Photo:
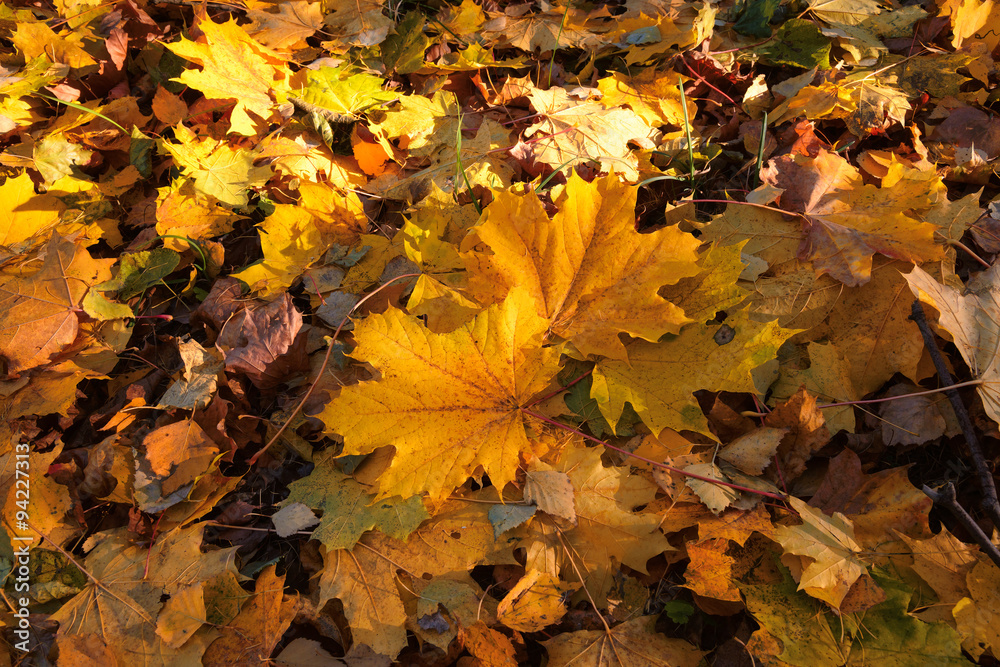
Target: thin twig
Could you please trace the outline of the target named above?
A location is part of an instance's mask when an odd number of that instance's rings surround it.
[[[1000,551],[976,522],[957,501],[955,488],[952,482],[948,482],[940,491],[936,491],[924,484],[923,489],[924,493],[932,499],[934,503],[948,509],[951,513],[968,532],[973,539],[997,566],[1000,567]]]
[[[946,364],[938,348],[919,299],[915,299],[912,305],[910,319],[916,322],[938,373],[941,384],[947,387],[946,393],[953,407],[972,457],[983,496],[981,506],[990,517],[995,527],[1000,528],[1000,508],[994,478],[987,464],[971,419],[958,391],[953,387],[954,383]]]

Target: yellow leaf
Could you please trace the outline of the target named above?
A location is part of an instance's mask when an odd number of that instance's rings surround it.
[[[690,560],[685,573],[685,587],[700,596],[714,600],[739,603],[742,599],[733,577],[734,558],[727,554],[728,539],[710,539],[699,542],[689,542],[686,547]]]
[[[321,243],[321,233],[307,210],[291,204],[278,204],[269,216],[259,226],[264,259],[237,272],[232,276],[248,284],[252,290],[259,291],[264,297],[278,294],[289,287],[303,271],[319,259],[327,247]]]
[[[551,477],[560,472],[567,477],[574,496],[570,507],[563,501],[556,504],[547,498],[547,510],[555,515],[561,508],[563,516],[575,510],[572,529],[560,530],[549,521],[535,521],[519,531],[528,552],[527,567],[562,575],[565,580],[576,581],[582,576],[591,596],[601,604],[605,600],[616,569],[622,564],[640,572],[645,572],[647,560],[672,548],[658,529],[660,518],[652,514],[635,513],[634,509],[652,501],[656,493],[656,486],[644,477],[630,474],[629,467],[606,467],[601,460],[602,448],[588,448],[580,444],[572,444],[566,448],[557,466],[550,466],[536,458],[529,467],[529,476],[538,479],[538,472],[548,472]]]
[[[351,2],[328,1],[323,3],[325,11],[333,11],[327,14],[324,21],[335,43],[341,42],[354,46],[372,47],[380,44],[394,26],[394,21],[383,14],[383,6],[386,0],[355,0]]]
[[[342,192],[325,184],[306,181],[300,183],[298,207],[303,208],[311,214],[322,236],[324,244],[335,243],[346,246],[352,246],[357,242],[368,227],[368,219],[365,214],[361,200],[355,192]]]
[[[827,273],[850,287],[862,285],[871,279],[872,255],[878,253],[893,258],[917,262],[937,260],[943,256],[943,249],[934,239],[935,225],[920,221],[908,214],[914,210],[931,209],[944,194],[944,187],[938,177],[928,178],[916,170],[907,171],[899,163],[890,168],[891,179],[880,188],[863,183],[860,173],[841,156],[821,149],[815,158],[798,155],[787,155],[771,160],[761,172],[761,180],[782,190],[778,201],[784,209],[804,214],[806,235],[798,256],[811,262],[818,273]]]
[[[962,645],[976,660],[987,651],[995,657],[1000,650],[1000,573],[1000,569],[984,556],[980,556],[979,561],[966,576],[970,596],[962,599],[954,606],[953,613],[958,628],[963,640]]]
[[[185,176],[192,179],[198,192],[214,197],[221,203],[234,207],[246,206],[248,200],[247,190],[251,187],[263,184],[272,173],[269,167],[257,167],[253,165],[254,157],[250,152],[207,137],[198,137],[182,124],[174,129],[174,137],[179,143],[160,140],[157,144],[171,155]]]
[[[183,236],[196,240],[205,240],[230,232],[240,217],[231,210],[220,205],[217,199],[210,195],[197,196],[193,181],[184,181],[179,188],[160,188],[157,200],[156,215],[156,232],[161,235]],[[163,238],[164,247],[183,252],[192,246],[182,239]]]
[[[203,592],[204,581],[182,586],[167,601],[157,617],[156,632],[168,647],[172,649],[179,649],[206,621],[205,602]]]
[[[559,621],[566,612],[566,606],[563,600],[570,587],[560,581],[555,575],[529,569],[498,605],[497,612],[498,621],[507,627],[520,632],[536,632]]]
[[[179,594],[182,598],[189,596],[187,587],[208,581],[227,572],[235,573],[234,548],[201,550],[204,523],[187,528],[177,528],[158,536],[152,544],[136,545],[130,540],[125,527],[92,535],[94,547],[84,561],[84,567],[97,581],[88,583],[84,590],[59,608],[51,617],[60,622],[61,631],[68,635],[97,635],[105,639],[119,664],[199,664],[209,641],[203,628],[178,648],[173,648],[157,632],[157,619],[166,598]]]
[[[461,108],[454,93],[446,91],[438,91],[430,98],[418,95],[409,95],[400,97],[397,104],[385,112],[384,118],[373,126],[372,131],[382,133],[391,138],[399,140],[400,148],[406,149],[413,156],[430,156],[443,144],[454,144],[460,126],[459,119]]]
[[[621,183],[614,174],[587,184],[574,172],[557,202],[561,210],[550,220],[536,194],[498,193],[473,233],[492,250],[492,255],[469,253],[471,291],[482,302],[489,302],[497,293],[497,283],[524,286],[535,300],[539,314],[549,320],[551,332],[572,342],[582,354],[597,354],[624,361],[627,352],[618,337],[619,331],[654,342],[666,333],[677,333],[682,325],[690,321],[678,307],[659,296],[658,289],[699,272],[697,252],[698,239],[671,226],[646,235],[635,232],[634,213],[636,188]]]
[[[496,541],[488,515],[489,507],[497,501],[496,494],[479,493],[470,495],[467,500],[450,500],[439,505],[434,516],[404,542],[377,531],[367,532],[352,550],[339,549],[326,552],[324,559],[325,566],[319,580],[319,606],[335,597],[341,600],[355,641],[369,645],[377,652],[394,657],[406,644],[406,610],[400,596],[400,590],[413,590],[409,583],[397,588],[397,572],[432,583],[456,579],[483,596],[478,587],[466,574],[476,565],[513,564],[514,560],[510,545]]]
[[[71,30],[64,30],[57,34],[43,22],[20,22],[16,23],[17,30],[10,39],[28,61],[43,55],[55,63],[61,63],[76,69],[98,64],[96,60],[82,48],[82,37]]]
[[[622,108],[606,109],[601,103],[571,99],[565,89],[557,87],[543,91],[535,89],[529,96],[533,109],[544,118],[524,131],[524,137],[532,137],[537,140],[524,145],[525,156],[536,162],[547,165],[554,169],[592,162],[599,162],[603,171],[622,174],[627,181],[634,182],[638,179],[638,159],[629,146],[631,141],[645,148],[652,148],[655,131],[635,112]]]
[[[464,629],[464,643],[469,652],[479,660],[482,665],[492,667],[516,667],[518,663],[515,658],[515,649],[510,639],[501,633],[486,626],[481,620]],[[464,1],[473,4],[471,0]]]
[[[652,127],[668,124],[683,126],[685,116],[681,100],[678,77],[671,72],[663,71],[657,72],[656,68],[648,68],[632,78],[617,71],[598,81],[597,87],[604,95],[599,102],[606,108],[628,106],[645,122]],[[697,111],[694,100],[687,100],[689,118],[695,118]]]
[[[838,608],[852,585],[867,569],[859,557],[860,545],[855,541],[853,525],[845,516],[837,512],[832,517],[794,497],[790,496],[788,501],[804,523],[797,526],[782,526],[777,528],[775,538],[782,546],[785,553],[801,556],[808,560],[800,576],[798,589],[811,596],[829,603],[833,608]]]
[[[951,607],[964,597],[971,596],[967,581],[967,576],[976,564],[978,547],[963,543],[951,534],[946,528],[942,527],[941,532],[928,539],[922,540],[913,539],[897,531],[897,535],[913,553],[913,562],[910,567],[932,588],[938,599],[938,604],[925,609],[919,616],[922,620],[929,622],[954,620]]]
[[[747,311],[738,311],[722,324],[690,325],[673,338],[660,343],[637,341],[628,346],[628,362],[609,359],[599,361],[593,373],[592,397],[597,400],[603,414],[612,426],[617,425],[627,400],[644,422],[656,435],[669,426],[676,431],[693,430],[715,439],[693,394],[697,390],[747,392],[756,392],[751,371],[774,357],[779,346],[797,331],[781,328],[774,322],[766,323],[752,322]]]
[[[300,44],[304,45],[305,40],[323,27],[323,15],[321,3],[302,0],[283,1],[259,5],[253,8],[248,8],[247,15],[253,22],[249,28],[248,32],[263,45],[278,50],[290,49]],[[277,11],[268,11],[273,8]]]
[[[62,211],[66,207],[57,198],[46,194],[39,195],[35,193],[31,177],[25,172],[16,177],[8,177],[0,188],[0,246],[12,247],[40,234],[58,223]]]
[[[550,384],[558,370],[559,349],[540,347],[546,322],[535,314],[534,304],[523,290],[513,290],[503,303],[487,309],[468,324],[448,334],[434,334],[425,329],[421,321],[396,310],[367,318],[356,326],[354,359],[371,364],[383,377],[346,388],[319,416],[329,431],[344,435],[344,454],[362,454],[390,444],[397,449],[389,469],[379,478],[380,498],[395,495],[406,497],[425,491],[437,499],[449,494],[482,466],[498,490],[513,480],[520,456],[532,450],[524,431],[525,417],[519,409]]]
[[[221,636],[211,644],[199,663],[206,667],[227,667],[231,665],[266,662],[292,621],[297,609],[297,596],[283,594],[285,576],[276,575],[276,566],[271,564],[261,572],[255,583],[255,594],[243,607],[233,620],[221,627]]]
[[[246,136],[257,136],[259,126],[267,127],[265,121],[270,120],[276,100],[275,87],[281,85],[288,74],[285,59],[256,41],[233,18],[220,25],[201,15],[196,24],[203,36],[198,42],[185,39],[165,46],[179,56],[202,66],[202,71],[187,69],[174,80],[199,90],[209,99],[234,99],[235,105],[231,117],[231,131]]]
[[[1000,423],[1000,366],[996,361],[1000,352],[1000,298],[997,294],[996,286],[1000,280],[1000,273],[995,266],[978,275],[967,295],[962,295],[956,289],[939,283],[925,271],[915,266],[912,272],[905,276],[914,295],[937,310],[939,314],[938,324],[948,331],[974,376],[984,382],[976,387],[987,413],[995,422]]]
[[[6,469],[0,472],[0,488],[6,488],[2,513],[4,528],[12,544],[33,549],[45,544],[34,529],[24,527],[18,524],[23,512],[34,527],[44,535],[61,544],[70,539],[80,531],[76,522],[70,519],[74,504],[68,488],[48,475],[49,467],[62,452],[62,444],[58,445],[49,452],[25,451],[30,442],[26,436],[10,440],[16,448],[16,455],[28,454],[26,471],[23,465],[16,467],[14,456],[5,457]],[[25,484],[30,492],[30,509],[24,510]]]
[[[167,495],[191,482],[208,469],[218,450],[216,445],[196,422],[183,420],[159,428],[147,434],[143,440],[145,455],[154,473],[162,479],[161,486],[164,495]]]

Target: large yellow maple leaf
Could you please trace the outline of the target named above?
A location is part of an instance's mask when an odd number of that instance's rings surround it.
[[[549,385],[559,369],[559,349],[540,346],[548,323],[536,314],[534,303],[524,290],[513,290],[502,304],[491,306],[469,323],[448,334],[435,334],[426,329],[419,319],[394,309],[383,315],[373,315],[358,324],[355,331],[357,346],[352,356],[382,372],[381,379],[348,387],[318,415],[330,431],[344,436],[344,454],[366,454],[379,447],[393,445],[396,450],[391,466],[379,479],[381,498],[393,495],[405,497],[424,492],[441,499],[482,467],[498,489],[513,479],[521,452],[531,452],[520,407]]]
[[[275,102],[274,89],[283,86],[288,73],[284,58],[256,41],[233,19],[220,24],[203,17],[196,23],[205,40],[193,41],[186,39],[165,46],[175,54],[202,66],[202,71],[187,69],[175,80],[202,92],[208,99],[234,99],[236,103],[231,116],[231,131],[246,136],[256,136],[254,113],[258,122],[270,119]]]
[[[618,337],[619,331],[654,342],[666,333],[677,333],[682,325],[691,321],[680,308],[658,295],[658,289],[699,273],[697,249],[700,241],[672,226],[645,235],[635,231],[636,188],[621,183],[614,174],[588,183],[573,172],[558,202],[559,212],[550,220],[535,193],[499,192],[473,233],[491,249],[493,255],[471,252],[466,255],[470,272],[470,291],[483,304],[495,298],[498,284],[523,286],[535,300],[539,314],[549,320],[551,332],[570,341],[584,354],[598,354],[625,361],[626,351]]]

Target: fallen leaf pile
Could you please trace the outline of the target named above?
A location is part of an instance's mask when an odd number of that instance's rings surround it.
[[[0,429],[2,634],[14,665],[673,665],[957,665],[1000,660],[1000,571],[971,529],[934,505],[932,489],[955,483],[959,501],[990,534],[961,426],[910,309],[921,300],[992,467],[1000,453],[1000,269],[991,263],[1000,255],[1000,3],[990,0],[883,1],[657,0],[242,0],[232,3],[65,0],[0,5]]]

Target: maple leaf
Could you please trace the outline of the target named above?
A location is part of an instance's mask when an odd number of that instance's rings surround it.
[[[694,395],[695,390],[755,392],[752,370],[772,358],[781,344],[796,332],[780,328],[775,322],[765,323],[752,322],[744,309],[734,314],[723,324],[697,324],[686,327],[677,336],[660,343],[637,341],[627,347],[628,362],[609,359],[598,361],[593,374],[592,397],[598,401],[603,415],[612,426],[616,425],[622,414],[626,402],[630,403],[645,424],[656,434],[669,427],[676,431],[692,430],[714,437]],[[669,376],[670,382],[662,381]]]
[[[260,389],[269,390],[286,381],[296,371],[304,369],[307,365],[304,337],[299,335],[302,325],[302,316],[292,304],[292,297],[286,292],[282,297],[258,308],[241,310],[229,321],[216,342],[217,347],[225,351],[226,367],[230,370],[244,373]]]
[[[872,255],[877,252],[890,257],[918,262],[941,258],[942,250],[934,241],[935,226],[908,216],[907,211],[931,208],[942,194],[939,185],[929,191],[925,183],[908,187],[902,165],[893,165],[893,176],[883,179],[883,188],[864,184],[858,171],[838,155],[821,150],[815,158],[788,155],[771,160],[761,173],[762,180],[783,190],[778,200],[786,209],[803,213],[807,222],[806,233],[799,251],[800,259],[811,261],[818,272],[826,272],[846,285],[863,285],[871,279]]]
[[[184,377],[175,381],[161,397],[158,407],[177,407],[187,409],[207,408],[216,390],[218,382],[218,374],[226,365],[215,350],[209,351],[204,348],[195,340],[183,340],[178,342],[178,348],[184,368]]]
[[[682,126],[686,120],[677,77],[651,68],[642,71],[639,75],[632,77],[616,72],[598,81],[597,87],[604,94],[600,101],[602,105],[609,109],[621,106],[628,106],[652,128],[667,124]],[[688,118],[696,117],[697,108],[693,100],[687,100]]]
[[[952,628],[940,623],[924,623],[907,612],[913,591],[904,584],[878,573],[874,575],[875,583],[885,592],[886,600],[867,610],[861,618],[853,614],[836,615],[809,597],[796,591],[795,584],[787,569],[778,564],[776,575],[763,576],[759,569],[754,583],[740,585],[749,609],[762,627],[748,643],[749,650],[763,660],[779,659],[786,664],[835,666],[848,665],[860,667],[871,664],[923,664],[927,661],[944,665],[967,665],[968,661],[961,655],[958,635]]]
[[[649,234],[639,234],[634,228],[635,188],[622,184],[614,174],[589,184],[573,173],[557,203],[560,211],[550,220],[535,193],[498,192],[472,234],[488,246],[493,255],[475,252],[466,255],[470,271],[470,292],[483,303],[496,298],[497,283],[523,286],[537,303],[538,314],[549,320],[552,333],[571,341],[584,355],[598,354],[623,361],[627,356],[617,333],[622,332],[654,342],[666,333],[677,333],[688,320],[677,306],[658,296],[659,288],[697,273],[697,239],[671,226]]]
[[[59,222],[61,212],[65,209],[65,205],[53,195],[35,195],[33,182],[27,172],[14,177],[8,177],[0,188],[0,245],[14,248],[33,237],[39,236]]]
[[[272,296],[288,288],[303,271],[319,260],[326,248],[322,241],[322,233],[308,210],[289,204],[279,204],[274,207],[274,212],[260,224],[262,259],[233,274],[237,278],[265,297]]]
[[[580,631],[563,633],[543,643],[549,656],[549,664],[554,666],[575,665],[590,667],[694,667],[700,663],[703,653],[685,640],[669,638],[655,632],[656,616],[641,616],[616,626],[607,631]]]
[[[183,420],[153,430],[142,439],[146,458],[153,473],[162,479],[161,489],[164,495],[168,495],[192,482],[207,470],[218,452],[218,448],[201,427],[193,421]]]
[[[110,260],[93,260],[86,249],[54,233],[38,255],[42,265],[40,269],[19,275],[15,273],[0,278],[0,346],[7,376],[14,376],[43,364],[74,341],[78,332],[81,301],[90,286],[110,277]]]
[[[206,667],[220,667],[249,662],[266,661],[291,623],[296,612],[297,596],[283,595],[285,576],[276,576],[275,565],[270,565],[257,577],[254,596],[244,604],[238,615],[222,627],[221,636],[209,645],[200,663]]]
[[[392,445],[397,449],[390,467],[379,479],[379,499],[392,495],[407,497],[425,491],[435,498],[444,497],[482,466],[498,489],[513,479],[519,456],[532,450],[524,431],[525,419],[519,409],[548,385],[558,371],[558,349],[541,347],[541,336],[547,327],[525,291],[513,290],[502,304],[490,307],[468,324],[448,334],[435,334],[424,329],[420,321],[397,310],[367,318],[356,325],[354,358],[380,370],[382,379],[348,387],[318,415],[330,431],[344,436],[344,454],[368,453],[381,446]]]
[[[376,529],[389,536],[402,540],[407,538],[429,515],[419,496],[413,496],[406,500],[392,499],[372,504],[373,494],[359,483],[339,470],[334,459],[327,456],[308,476],[289,485],[290,492],[283,504],[301,503],[313,509],[322,510],[322,519],[311,537],[322,542],[328,550],[352,548],[366,531]]]
[[[198,17],[196,27],[202,34],[204,41],[194,41],[186,39],[165,46],[174,53],[201,66],[201,71],[187,69],[174,80],[200,91],[209,99],[235,100],[231,118],[230,131],[246,136],[254,136],[258,134],[256,125],[271,118],[276,100],[281,102],[275,89],[282,87],[288,74],[284,58],[255,40],[233,19],[221,24],[213,22],[203,15]]]
[[[534,632],[539,631],[559,621],[567,611],[563,600],[572,587],[559,581],[559,577],[553,574],[530,569],[511,589],[498,606],[497,611],[498,621],[507,627],[520,632]]]
[[[207,137],[199,138],[190,130],[182,125],[178,125],[173,133],[179,144],[161,140],[157,143],[163,150],[171,155],[186,177],[192,179],[198,192],[213,197],[219,202],[235,207],[245,206],[248,201],[247,188],[264,183],[270,175],[271,170],[266,167],[257,167],[253,165],[254,156],[246,150],[233,148],[224,142],[219,142]]]
[[[548,12],[530,12],[521,14],[490,12],[490,19],[482,27],[483,33],[513,47],[529,52],[547,53],[562,47],[593,49],[601,45],[600,37],[587,30],[587,21],[596,18],[593,13],[572,7],[560,8],[554,5],[546,5]]]
[[[93,634],[103,638],[119,663],[140,662],[144,664],[177,664],[181,661],[198,662],[208,645],[210,633],[206,627],[184,636],[182,645],[173,646],[158,631],[157,617],[167,596],[203,597],[205,583],[228,573],[235,574],[235,548],[201,551],[204,523],[191,527],[174,529],[158,537],[152,545],[140,546],[130,544],[126,530],[122,528],[97,534],[96,544],[82,565],[91,578],[84,590],[60,607],[51,617],[60,623],[59,637]],[[205,622],[203,618],[192,626],[200,629]]]
[[[652,148],[654,132],[646,122],[632,110],[621,108],[608,109],[599,103],[572,99],[564,88],[552,88],[544,91],[535,89],[528,95],[534,110],[545,118],[525,129],[524,137],[534,137],[535,141],[523,147],[524,154],[535,162],[547,165],[553,169],[593,162],[599,163],[602,170],[622,174],[627,181],[634,182],[639,178],[638,159],[629,147],[631,141],[645,148]]]
[[[332,36],[347,44],[365,47],[374,46],[383,42],[395,23],[381,13],[385,0],[355,0],[351,2],[339,3],[331,7],[332,13],[327,14],[324,21]]]
[[[323,108],[338,114],[351,115],[378,104],[396,99],[398,93],[383,90],[383,81],[380,77],[358,72],[344,66],[302,70],[304,77],[301,87],[296,90],[296,95],[306,102]],[[294,81],[299,82],[300,77]]]
[[[303,42],[323,26],[323,16],[320,3],[310,2],[303,0],[293,0],[263,4],[248,8],[247,15],[253,22],[249,28],[248,33],[266,47],[278,50],[290,49]]]
[[[808,559],[799,579],[799,589],[816,598],[827,602],[835,608],[839,607],[851,586],[867,569],[860,557],[861,546],[855,541],[853,526],[848,519],[838,512],[831,517],[794,497],[789,497],[788,501],[804,523],[798,526],[779,526],[774,537],[782,546],[786,554],[794,554]]]
[[[952,611],[960,634],[963,640],[963,646],[974,658],[979,659],[987,650],[994,656],[1000,649],[1000,615],[997,604],[997,591],[1000,586],[999,569],[982,555],[967,574],[966,579],[970,595],[959,600]]]
[[[186,237],[196,241],[220,236],[231,231],[240,217],[229,208],[219,205],[219,200],[211,195],[197,193],[194,180],[186,180],[177,188],[168,187],[159,189],[156,210],[156,230],[163,238],[164,247],[178,251],[186,250],[191,245],[182,239],[170,238],[172,236]]]
[[[845,450],[831,460],[826,476],[811,500],[811,504],[827,513],[841,512],[852,520],[857,541],[869,549],[885,549],[890,542],[888,536],[896,531],[914,537],[922,537],[930,534],[928,515],[932,504],[929,498],[909,481],[905,467],[892,468],[864,475],[859,457],[852,450]]]
[[[74,503],[67,487],[57,482],[48,472],[52,464],[62,452],[62,445],[58,445],[48,452],[30,451],[27,459],[28,467],[27,478],[15,471],[24,470],[25,466],[17,467],[16,463],[25,459],[15,458],[14,444],[22,439],[8,437],[0,450],[0,461],[4,466],[0,475],[0,485],[8,490],[3,498],[3,523],[7,536],[14,543],[34,549],[43,545],[39,532],[57,541],[62,542],[70,539],[79,533],[79,526],[70,518]],[[25,480],[30,485],[32,505],[30,519],[37,530],[26,531],[16,526],[15,517],[20,517],[19,510],[24,512],[23,489]],[[19,448],[17,452],[23,454],[23,450]],[[18,479],[23,480],[21,484],[16,483]]]
[[[913,539],[903,534],[897,533],[898,537],[903,541],[913,554],[912,570],[932,588],[938,599],[939,604],[932,606],[918,614],[921,619],[929,622],[954,620],[952,613],[955,604],[962,599],[971,595],[968,583],[967,576],[977,563],[978,547],[964,544],[949,532],[946,528],[942,528],[941,532],[928,539],[923,540]]]
[[[397,572],[405,573],[413,580],[450,580],[466,583],[481,596],[486,596],[467,573],[475,566],[482,564],[511,564],[515,562],[509,545],[496,542],[487,514],[489,505],[497,500],[495,495],[475,494],[469,497],[473,501],[449,500],[439,506],[435,515],[405,542],[374,531],[365,534],[352,550],[335,550],[325,553],[325,566],[319,582],[319,605],[335,597],[344,604],[344,613],[350,625],[355,642],[367,644],[377,652],[394,657],[406,644],[406,612],[397,587]]]
[[[21,19],[16,23],[16,30],[10,39],[28,61],[43,56],[50,58],[52,63],[62,63],[72,68],[78,69],[97,64],[96,60],[83,47],[82,35],[64,28],[58,34],[42,21]]]
[[[437,91],[430,97],[415,95],[402,96],[394,106],[385,111],[384,118],[376,122],[372,128],[373,132],[380,132],[389,138],[398,138],[401,146],[411,155],[419,157],[429,157],[445,144],[453,143],[457,133],[461,128],[461,108],[454,93],[446,91]]]
[[[601,461],[601,449],[574,444],[567,448],[555,467],[536,459],[528,468],[533,487],[548,476],[564,474],[572,492],[572,507],[567,507],[566,499],[546,498],[539,508],[566,519],[571,510],[573,529],[560,529],[557,524],[537,520],[517,531],[527,551],[528,567],[577,580],[582,576],[591,596],[600,602],[605,598],[612,579],[611,572],[619,563],[644,573],[649,559],[671,548],[658,529],[660,519],[654,515],[634,513],[634,508],[651,502],[657,487],[646,479],[631,475],[626,467],[605,467]],[[533,490],[532,497],[539,501],[537,492]]]
[[[905,277],[914,295],[922,301],[934,307],[939,313],[938,324],[949,333],[973,375],[984,383],[976,387],[988,415],[1000,424],[1000,366],[996,363],[1000,342],[1000,302],[996,295],[996,286],[1000,279],[1000,270],[993,266],[978,276],[970,285],[969,293],[963,295],[958,290],[940,283],[919,267],[915,266]]]
[[[722,602],[741,603],[742,599],[732,576],[734,559],[726,553],[728,540],[716,538],[697,542],[690,542],[685,546],[690,560],[685,573],[685,587],[703,598],[708,598],[710,602],[717,600]]]

